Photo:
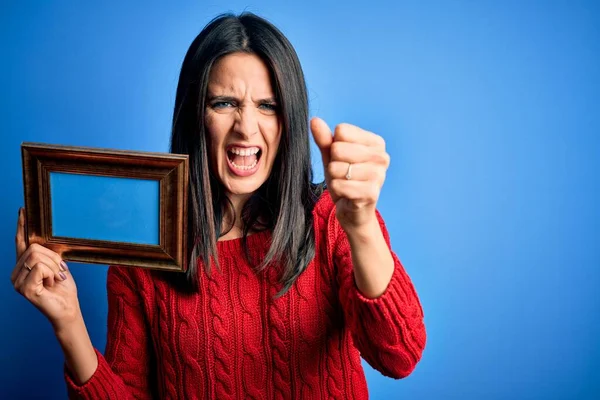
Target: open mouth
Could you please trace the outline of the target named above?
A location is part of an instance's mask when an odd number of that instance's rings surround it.
[[[250,148],[232,146],[227,149],[227,155],[230,165],[236,170],[245,172],[253,170],[257,166],[259,161],[262,154],[262,150],[257,147],[248,147]]]

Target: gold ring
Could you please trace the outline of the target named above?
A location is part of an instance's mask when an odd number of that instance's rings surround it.
[[[32,266],[31,268],[25,261],[24,263],[24,267],[30,271],[32,270]]]
[[[351,179],[351,175],[352,165],[353,164],[349,163],[347,172],[345,176],[346,180],[350,180]]]

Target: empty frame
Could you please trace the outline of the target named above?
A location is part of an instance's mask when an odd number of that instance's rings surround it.
[[[60,254],[66,260],[90,263],[145,267],[155,269],[178,271],[186,271],[188,167],[188,156],[165,153],[138,152],[30,143],[22,143],[22,155],[28,244],[37,243],[45,246]]]

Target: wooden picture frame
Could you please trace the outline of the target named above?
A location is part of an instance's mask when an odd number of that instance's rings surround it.
[[[88,263],[142,267],[154,269],[184,272],[187,268],[187,212],[188,190],[188,156],[168,153],[155,153],[31,143],[21,143],[26,215],[26,237],[28,245],[38,243],[60,254],[64,260]],[[156,238],[155,242],[116,240],[100,236],[61,236],[56,226],[84,226],[83,222],[58,221],[58,210],[53,217],[52,211],[58,209],[59,200],[53,205],[52,192],[58,198],[57,177],[67,177],[84,183],[89,182],[124,182],[150,186],[157,189],[157,197],[149,196],[154,205],[158,204],[158,215],[152,214],[156,221],[153,226],[158,227],[158,232],[150,232],[151,236]],[[68,207],[62,206],[61,218],[71,218]],[[85,186],[78,186],[76,192],[86,193]],[[87,232],[94,233],[95,226],[86,226]],[[137,211],[136,204],[129,204],[130,209]],[[137,195],[139,201],[146,201],[144,196]],[[121,180],[113,178],[126,178]]]

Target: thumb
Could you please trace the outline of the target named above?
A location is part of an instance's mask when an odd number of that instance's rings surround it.
[[[312,119],[310,124],[312,133],[315,141],[321,152],[323,164],[325,169],[329,163],[330,159],[330,147],[333,141],[332,131],[323,119],[316,117]]]

